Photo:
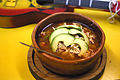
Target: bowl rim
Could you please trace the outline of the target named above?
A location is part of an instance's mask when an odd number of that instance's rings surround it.
[[[82,15],[78,13],[68,12],[57,12],[59,13],[55,13],[46,17],[39,22],[34,29],[32,33],[32,42],[34,46],[34,47],[39,48],[38,44],[37,44],[35,36],[38,28],[40,24],[48,19],[57,15],[64,14],[68,14],[77,15],[89,20],[90,21],[96,25],[101,32],[102,35],[101,36],[102,38],[100,47],[99,47],[95,53],[90,56],[86,58],[73,60],[62,60],[49,55],[45,53],[42,53],[43,57],[44,55],[45,57],[59,62],[71,64],[72,63],[76,63],[80,62],[80,63],[88,61],[92,59],[92,58],[97,56],[99,54],[97,53],[101,53],[99,52],[103,49],[105,41],[105,35],[101,27],[93,20],[86,16]]]

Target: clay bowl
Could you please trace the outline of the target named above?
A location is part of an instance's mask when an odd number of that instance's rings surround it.
[[[60,13],[56,13],[49,16],[40,21],[35,28],[32,34],[32,38],[33,46],[37,48],[40,48],[38,44],[38,41],[37,40],[39,36],[38,35],[44,27],[45,27],[49,24],[51,23],[63,21],[78,21],[87,25],[93,30],[98,37],[99,39],[99,43],[100,45],[98,49],[94,54],[94,55],[91,56],[83,59],[75,60],[62,60],[49,55],[45,53],[39,53],[35,48],[35,51],[37,55],[43,66],[50,70],[51,71],[59,74],[66,75],[73,75],[85,73],[87,71],[93,68],[97,62],[98,58],[101,56],[105,41],[105,36],[103,31],[98,24],[89,18],[79,14],[70,12],[62,12]]]

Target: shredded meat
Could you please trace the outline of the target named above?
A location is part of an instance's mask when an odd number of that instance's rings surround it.
[[[52,27],[53,30],[55,30],[55,27]]]
[[[40,35],[42,37],[46,35],[46,32],[41,32]]]
[[[90,35],[90,33],[88,32],[84,33],[87,35],[88,38]]]
[[[87,37],[88,37],[90,42],[93,44],[94,44],[94,40],[96,36],[92,34],[91,34],[88,32],[86,32]]]
[[[95,35],[91,34],[90,36],[89,34],[89,39],[92,44],[94,44]]]
[[[56,52],[59,53],[64,53],[62,52],[66,53],[67,52],[71,54],[79,54],[81,50],[80,49],[79,45],[77,44],[73,44],[69,46],[65,46],[63,42],[59,42],[57,46],[57,48]]]
[[[57,53],[61,53],[65,51],[67,51],[67,47],[65,46],[63,42],[59,42],[57,46],[57,50],[56,51]]]
[[[78,44],[72,44],[70,47],[69,52],[73,54],[79,54],[80,53],[80,49]]]

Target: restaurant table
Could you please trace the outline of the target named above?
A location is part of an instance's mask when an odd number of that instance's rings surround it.
[[[32,43],[31,36],[32,32],[36,25],[37,24],[31,24],[23,26],[16,28],[0,28],[0,80],[35,80],[35,79],[31,73],[29,69],[28,64],[27,58],[29,47],[27,47],[19,43],[19,42],[23,42],[31,45]],[[107,20],[108,17],[110,17],[110,13],[108,12],[94,10],[86,9],[74,9],[74,12],[77,13],[84,15],[90,18],[99,24],[100,26],[103,30],[105,34],[106,38],[105,42],[105,46],[107,53],[107,61],[105,69],[103,74],[100,78],[99,80],[120,80],[120,17],[116,15],[115,18],[115,22],[114,24],[110,24]],[[20,7],[25,8],[25,5],[29,5],[28,4],[24,4],[24,6],[19,6]]]

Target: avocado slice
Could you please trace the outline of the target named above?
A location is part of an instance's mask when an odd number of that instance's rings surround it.
[[[89,44],[89,40],[85,33],[80,31],[76,29],[70,29],[69,32],[69,34],[76,35],[74,34],[78,34],[82,35],[85,40],[86,43]]]
[[[52,32],[52,33],[49,38],[49,39],[50,45],[51,43],[53,39],[53,38],[62,33],[68,33],[70,31],[66,28],[61,28],[59,29],[58,29]]]
[[[74,37],[66,33],[61,33],[63,34],[60,34],[53,38],[53,40],[51,44],[51,49],[52,47],[53,52],[56,52],[57,48],[59,42],[62,41],[66,47],[67,46],[68,46],[72,44],[74,40]]]
[[[79,54],[77,55],[79,56],[84,55],[82,54],[86,53],[87,49],[88,51],[88,46],[86,42],[78,38],[76,38],[73,42],[73,44],[78,44],[80,46],[81,50]]]
[[[76,29],[80,31],[82,31],[81,27],[74,25],[63,25],[59,26],[55,29],[66,28],[71,29],[69,28],[73,29]]]

